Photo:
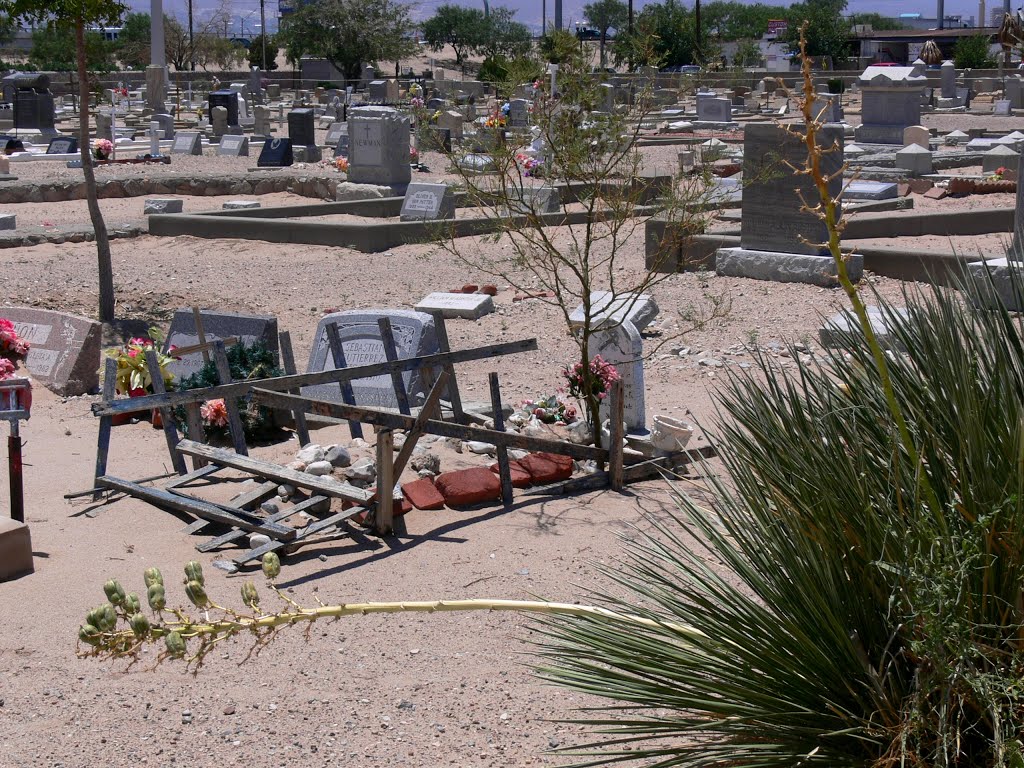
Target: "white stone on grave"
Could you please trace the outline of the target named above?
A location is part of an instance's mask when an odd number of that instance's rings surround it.
[[[464,319],[475,320],[494,311],[494,306],[492,297],[486,294],[473,294],[434,292],[423,298],[415,307],[416,311],[427,312],[434,310],[439,310],[445,319]]]
[[[233,200],[231,201],[225,201],[222,206],[222,209],[227,210],[236,210],[257,209],[261,207],[261,203],[259,201],[247,200]]]
[[[183,210],[183,202],[181,199],[167,198],[152,198],[144,200],[144,215],[181,213]]]
[[[904,147],[915,144],[926,150],[930,150],[930,132],[926,127],[919,125],[905,127],[903,134],[903,143]]]
[[[929,174],[933,172],[932,152],[916,144],[911,144],[897,151],[895,157],[895,163],[896,167],[907,171],[916,176]]]
[[[659,308],[653,297],[648,294],[622,293],[617,295],[608,291],[595,291],[590,293],[590,326],[594,328],[607,324],[629,321],[637,331],[643,331],[659,313]],[[570,327],[576,329],[583,327],[586,318],[585,309],[581,304],[569,316]]]
[[[599,329],[590,336],[589,349],[591,359],[599,355],[607,362],[615,367],[622,381],[624,398],[624,422],[628,432],[646,432],[645,394],[642,339],[639,332],[627,321],[606,329]],[[606,397],[601,404],[601,415],[602,421],[608,417],[610,403]]]

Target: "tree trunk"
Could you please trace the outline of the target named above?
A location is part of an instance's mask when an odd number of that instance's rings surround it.
[[[96,181],[92,161],[92,154],[89,136],[89,81],[86,63],[85,30],[83,18],[79,17],[75,24],[76,51],[79,86],[79,111],[80,119],[79,142],[85,180],[88,208],[92,225],[94,229],[98,260],[99,306],[99,321],[106,323],[113,322],[115,313],[115,300],[111,254],[107,232],[98,201]]]
[[[600,50],[599,57],[600,67],[603,74],[606,67],[605,49],[606,45],[606,38],[607,30],[602,30],[600,41]]]

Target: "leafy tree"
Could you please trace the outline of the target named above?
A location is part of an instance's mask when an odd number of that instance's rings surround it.
[[[787,19],[788,8],[784,6],[777,6],[758,3],[748,5],[732,0],[716,0],[702,5],[702,22],[709,35],[721,41],[733,41],[747,39],[759,39],[766,33],[769,19]]]
[[[483,39],[476,51],[488,57],[500,56],[511,58],[523,57],[529,53],[532,47],[532,34],[527,26],[514,20],[515,11],[504,7],[496,7],[491,9],[485,21]]]
[[[145,68],[150,62],[151,20],[150,15],[145,13],[129,13],[125,18],[122,29],[116,42],[117,56],[123,66],[139,69]],[[168,19],[165,15],[165,29]]]
[[[799,42],[801,25],[804,20],[808,22],[806,37],[806,54],[811,57],[831,57],[835,63],[846,59],[850,52],[850,32],[851,26],[843,14],[847,4],[846,0],[806,0],[791,7],[787,15],[789,22],[785,38],[786,42],[793,53],[799,53]]]
[[[634,50],[634,56],[646,50],[645,61],[636,61],[635,64],[648,64],[660,66],[668,66],[697,63],[698,53],[703,46],[698,46],[695,14],[683,6],[679,0],[664,0],[666,2],[646,5],[635,20],[635,39],[626,41]],[[629,50],[617,52],[617,58],[621,58]]]
[[[76,70],[75,46],[74,42],[75,34],[73,27],[52,22],[32,33],[33,44],[29,59],[37,69],[44,71],[67,72]],[[85,36],[86,56],[86,68],[92,72],[111,72],[115,67],[113,56],[113,46],[99,34],[94,32],[87,32]]]
[[[762,65],[764,58],[761,49],[754,40],[742,40],[738,45],[735,53],[733,57],[733,62],[734,66],[743,67],[757,67]]]
[[[895,18],[883,16],[881,14],[873,12],[864,12],[860,13],[851,14],[848,20],[851,27],[855,25],[870,25],[872,29],[877,31],[892,30],[900,30],[905,28],[905,25]]]
[[[996,66],[996,62],[991,53],[991,45],[990,38],[986,35],[975,35],[967,37],[963,37],[958,40],[954,49],[954,63],[958,69],[969,68],[991,68]]]
[[[416,45],[409,35],[413,26],[408,6],[389,0],[315,0],[301,5],[283,23],[279,36],[290,57],[309,55],[325,59],[331,63],[349,80],[357,80],[363,63],[374,65],[383,60],[397,60],[415,51]]]
[[[193,36],[193,60],[205,71],[209,71],[213,67],[221,69],[231,69],[246,59],[247,53],[245,47],[225,38],[209,33],[204,33]]]
[[[544,61],[555,64],[560,64],[580,57],[579,42],[575,36],[566,30],[554,30],[540,38],[539,48]]]
[[[596,1],[584,6],[583,13],[588,25],[598,31],[600,35],[600,65],[603,69],[606,65],[606,46],[607,36],[610,29],[615,29],[617,32],[627,25],[628,17],[628,6],[621,0],[594,0]]]
[[[94,230],[98,261],[99,303],[99,320],[110,323],[114,319],[115,301],[111,255],[107,230],[99,207],[89,137],[89,107],[90,89],[86,26],[116,26],[127,10],[126,5],[118,0],[0,0],[0,14],[12,19],[63,24],[73,29],[79,90],[80,119],[79,139],[90,219]]]
[[[439,7],[433,16],[422,24],[421,30],[425,41],[433,51],[439,52],[446,46],[451,46],[455,53],[457,65],[462,66],[466,56],[474,52],[483,44],[486,32],[486,18],[482,10],[455,5],[446,4]]]
[[[278,68],[277,60],[278,44],[275,36],[261,33],[253,39],[248,50],[248,59],[250,67],[255,67],[263,69],[263,50],[265,45],[266,51],[266,67],[265,71],[272,71]]]

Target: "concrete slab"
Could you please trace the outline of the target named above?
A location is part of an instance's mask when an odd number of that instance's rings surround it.
[[[1024,311],[1024,261],[1011,261],[1004,257],[969,263],[967,268],[968,274],[976,290],[976,298],[982,306],[993,307],[997,305],[997,299],[1010,311]]]
[[[183,201],[179,199],[161,198],[153,198],[144,200],[144,215],[157,214],[170,214],[183,212]]]
[[[860,333],[859,321],[850,309],[828,318],[819,330],[819,340],[823,347],[830,348],[843,348],[848,346],[845,342],[851,333]],[[900,344],[894,344],[886,317],[876,305],[869,305],[867,309],[868,319],[872,329],[883,348],[900,348]],[[907,310],[900,308],[895,311],[903,317],[907,317]]]
[[[494,305],[491,296],[484,294],[469,294],[437,292],[429,294],[415,306],[416,311],[426,312],[433,310],[440,310],[442,315],[446,319],[466,319],[475,320],[494,311]]]
[[[753,250],[741,248],[721,248],[716,253],[715,269],[717,274],[780,282],[800,282],[826,287],[835,286],[837,281],[835,264],[831,256],[823,256]],[[859,282],[863,272],[863,257],[854,253],[848,261],[848,272],[852,281]]]

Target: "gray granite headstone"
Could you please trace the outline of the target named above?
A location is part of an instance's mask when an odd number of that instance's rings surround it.
[[[941,75],[941,98],[952,99],[956,97],[956,80],[957,74],[954,62],[950,60],[945,60],[940,67]]]
[[[627,321],[607,329],[599,329],[591,336],[589,347],[591,359],[598,355],[615,367],[623,383],[624,403],[624,421],[628,431],[646,431],[645,410],[645,392],[643,362],[643,347],[640,333]],[[610,401],[606,397],[601,404],[602,420],[608,417]]]
[[[242,314],[200,310],[204,333],[207,342],[235,337],[248,346],[260,340],[276,357],[278,353],[278,327],[277,318],[273,316]],[[165,346],[187,347],[200,343],[192,309],[179,309],[174,313]],[[171,363],[168,368],[177,381],[197,373],[205,365],[202,352],[195,352]]]
[[[527,128],[530,123],[530,117],[529,113],[530,107],[530,103],[524,99],[512,99],[509,103],[509,110],[507,123],[509,127]]]
[[[329,125],[324,143],[329,147],[337,149],[339,140],[343,134],[347,136],[347,124],[344,122],[334,122]]]
[[[76,137],[61,136],[57,136],[51,139],[47,148],[46,154],[69,154],[77,152],[78,148],[78,141]]]
[[[449,219],[455,218],[455,198],[453,190],[448,185],[442,184],[411,183],[406,191],[400,213],[400,221],[409,221]]]
[[[217,156],[228,156],[232,157],[249,156],[249,148],[248,137],[236,135],[226,135],[222,137],[217,149]]]
[[[538,214],[556,213],[562,210],[559,190],[550,186],[525,186],[520,189],[512,187],[506,189],[511,209],[513,213],[525,214],[529,213]]]
[[[288,130],[293,146],[308,146],[315,145],[314,125],[315,125],[313,109],[292,109],[288,115]]]
[[[390,320],[399,359],[438,353],[438,346],[433,317],[428,314],[411,310],[369,309],[340,312],[321,317],[315,334],[307,372],[312,372],[336,369],[327,338],[326,324],[337,323],[347,366],[352,367],[384,362],[386,358],[377,320],[385,316]],[[391,375],[385,375],[351,382],[356,404],[374,407],[397,408]],[[411,404],[421,404],[427,394],[419,370],[402,374]],[[303,387],[303,396],[341,402],[340,386],[334,384]]]
[[[475,320],[494,311],[493,299],[490,295],[475,293],[471,294],[438,292],[427,295],[416,305],[416,309],[421,311],[438,310],[444,319],[466,319]]]
[[[879,200],[892,199],[898,197],[898,185],[893,182],[884,182],[857,180],[848,182],[843,193],[844,200]]]
[[[743,174],[745,187],[742,196],[741,247],[746,249],[818,255],[828,253],[816,244],[828,240],[825,226],[815,215],[801,211],[802,203],[797,191],[801,191],[811,205],[817,200],[817,190],[809,176],[797,175],[786,165],[786,161],[799,168],[806,159],[806,148],[801,139],[788,133],[784,128],[771,124],[749,123],[744,130],[744,151]],[[828,124],[819,129],[818,140],[823,147],[838,145],[838,150],[824,153],[822,159],[822,172],[827,175],[835,175],[843,163],[843,129],[840,125]],[[830,181],[830,191],[834,198],[841,191],[842,179],[837,176]]]
[[[202,153],[200,138],[200,134],[196,132],[180,132],[175,137],[170,150],[171,154],[176,154],[201,155]]]
[[[23,307],[2,307],[0,315],[13,323],[17,334],[27,340],[31,347],[24,365],[34,378],[59,395],[67,396],[84,394],[96,390],[99,384],[100,352],[102,332],[100,324],[86,318],[42,309]]]
[[[388,185],[407,185],[411,179],[410,154],[410,118],[389,107],[364,107],[351,110],[348,122],[350,143],[348,180],[354,183],[364,183]]]
[[[730,100],[725,98],[703,98],[698,100],[698,121],[705,122],[727,123],[732,121],[731,111],[732,107]]]

